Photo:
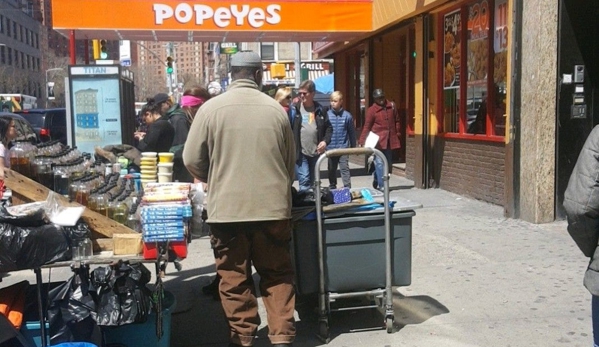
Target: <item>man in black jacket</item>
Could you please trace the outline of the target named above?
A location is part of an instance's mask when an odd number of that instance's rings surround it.
[[[160,112],[160,104],[151,101],[142,108],[142,117],[144,117],[143,121],[148,125],[148,129],[146,133],[136,132],[134,135],[137,140],[139,140],[138,149],[143,152],[168,152],[171,147],[175,133],[173,126],[164,118]]]
[[[298,94],[301,102],[291,106],[296,108],[292,126],[295,139],[296,149],[296,174],[299,184],[299,191],[305,191],[313,188],[315,167],[320,154],[324,153],[326,147],[331,141],[333,129],[328,117],[327,111],[324,107],[314,100],[315,90],[314,82],[310,80],[306,80],[301,83],[299,87]]]

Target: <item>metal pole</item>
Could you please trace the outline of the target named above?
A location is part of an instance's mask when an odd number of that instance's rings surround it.
[[[46,92],[45,105],[46,110],[48,107],[49,89],[48,91],[48,74],[49,70],[46,70],[45,73],[45,90]]]
[[[75,65],[76,63],[76,45],[75,30],[70,30],[70,36],[69,34],[70,44],[70,63],[71,65]]]
[[[295,49],[295,58],[294,62],[295,68],[295,89],[299,88],[301,81],[301,65],[300,67],[301,61],[301,49],[299,41],[294,43]]]

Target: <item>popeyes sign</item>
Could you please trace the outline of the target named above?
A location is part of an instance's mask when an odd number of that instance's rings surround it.
[[[372,0],[285,0],[280,2],[274,1],[216,1],[212,0],[196,1],[164,0],[160,1],[86,0],[52,0],[53,12],[53,28],[60,30],[67,29],[84,30],[167,30],[184,31],[205,30],[250,31],[254,30],[296,32],[368,32],[372,30]],[[314,18],[315,14],[327,20],[304,20],[308,18]]]
[[[281,21],[280,11],[282,6],[278,4],[272,4],[265,7],[252,7],[249,5],[232,5],[214,8],[210,6],[201,4],[192,5],[187,3],[182,3],[174,7],[164,4],[154,4],[153,7],[155,22],[156,25],[162,25],[167,21],[172,20],[182,24],[193,22],[197,25],[201,26],[208,21],[212,21],[218,28],[227,28],[232,24],[236,26],[242,26],[246,23],[253,28],[260,28],[266,24],[273,25],[279,24]]]

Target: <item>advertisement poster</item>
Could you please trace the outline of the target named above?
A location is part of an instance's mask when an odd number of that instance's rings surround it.
[[[94,153],[94,147],[97,146],[103,147],[111,144],[122,144],[120,110],[119,80],[117,76],[110,77],[106,76],[105,78],[100,77],[90,78],[81,77],[72,79],[73,120],[75,144],[81,152]]]
[[[508,5],[507,0],[495,0],[495,21],[494,54],[494,82],[498,84],[505,84],[507,81],[507,65],[508,29],[507,21],[508,11]]]
[[[443,59],[444,73],[444,89],[457,89],[460,85],[461,41],[461,13],[459,9],[444,16],[444,55]]]
[[[469,6],[468,27],[468,37],[467,50],[468,58],[467,62],[468,70],[468,82],[482,82],[486,81],[488,71],[489,41],[488,35],[489,31],[489,16],[490,14],[487,0],[483,0]]]

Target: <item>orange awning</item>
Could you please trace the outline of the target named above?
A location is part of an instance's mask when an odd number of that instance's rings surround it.
[[[372,0],[286,0],[274,2],[249,1],[245,2],[221,1],[210,0],[199,2],[168,0],[161,1],[133,0],[52,0],[53,28],[67,36],[70,30],[75,30],[76,38],[101,39],[122,39],[151,41],[250,42],[254,41],[275,42],[301,42],[346,41],[372,30]]]

